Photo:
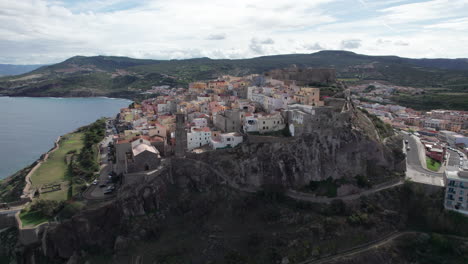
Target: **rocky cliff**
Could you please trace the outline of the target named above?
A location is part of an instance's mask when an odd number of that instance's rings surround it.
[[[329,178],[351,182],[357,176],[363,176],[378,181],[383,178],[389,177],[396,172],[405,172],[404,157],[401,152],[401,138],[396,135],[384,139],[377,132],[371,120],[359,110],[350,105],[350,109],[342,111],[340,107],[323,108],[324,112],[317,110],[311,121],[304,125],[302,136],[292,137],[246,136],[246,143],[242,144],[238,148],[204,152],[200,154],[187,154],[188,159],[179,161],[182,167],[193,166],[193,159],[202,162],[221,175],[241,186],[247,187],[252,186],[259,187],[266,184],[279,184],[287,188],[300,188],[312,181],[321,181]],[[341,106],[345,106],[342,101]]]
[[[401,148],[401,141],[396,137],[382,139],[375,129],[371,120],[344,100],[329,102],[329,109],[321,113],[316,113],[314,122],[306,126],[300,136],[290,137],[246,136],[246,142],[235,148],[188,155],[184,158],[175,158],[167,160],[162,168],[150,175],[142,174],[128,175],[116,199],[95,209],[86,210],[61,224],[44,232],[42,240],[40,253],[48,258],[63,261],[77,255],[83,256],[83,252],[98,254],[113,254],[129,247],[129,243],[149,239],[157,239],[175,223],[183,223],[181,229],[191,225],[199,233],[197,224],[208,225],[209,220],[201,220],[210,217],[216,218],[218,213],[228,220],[228,230],[241,210],[250,210],[251,204],[262,203],[261,199],[243,198],[268,186],[299,189],[312,182],[331,178],[344,184],[356,185],[355,177],[360,175],[373,180],[386,179],[402,169],[403,157],[396,155]],[[254,219],[276,217],[276,209],[265,212],[263,207],[259,205],[250,212]],[[39,254],[37,250],[30,254]]]

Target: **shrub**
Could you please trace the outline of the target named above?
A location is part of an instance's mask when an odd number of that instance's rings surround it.
[[[336,199],[332,201],[329,207],[329,213],[333,215],[345,215],[346,213],[346,204],[340,199]]]
[[[69,203],[65,205],[61,211],[59,213],[60,218],[65,219],[71,218],[74,215],[80,211],[84,208],[84,204],[79,202],[72,202],[74,203]]]
[[[63,206],[63,202],[61,202],[50,200],[38,200],[32,204],[30,208],[30,211],[35,211],[39,212],[43,215],[50,218],[51,217],[55,216],[57,212],[61,210]]]
[[[285,194],[285,189],[282,185],[278,184],[266,184],[262,186],[262,190],[257,193],[258,197],[259,196],[266,201],[271,202],[280,202],[284,201],[286,197]]]
[[[372,185],[367,177],[368,176],[361,175],[357,175],[356,177],[355,175],[356,182],[357,180],[357,185],[361,188],[368,188],[372,186]]]
[[[355,213],[347,218],[347,222],[352,225],[361,225],[368,226],[372,223],[371,222],[367,213]]]

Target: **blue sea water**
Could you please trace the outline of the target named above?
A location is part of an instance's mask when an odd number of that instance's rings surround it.
[[[101,117],[113,117],[118,113],[120,108],[127,106],[132,102],[124,99],[102,98],[41,98],[19,97],[0,97],[0,179],[4,178],[29,165],[50,149],[58,136],[71,132],[80,127],[91,123]]]

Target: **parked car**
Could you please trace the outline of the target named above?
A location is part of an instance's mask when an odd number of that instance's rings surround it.
[[[93,185],[97,185],[98,184],[98,180],[94,180],[92,183]]]
[[[106,187],[108,185],[104,184],[100,184],[99,187],[102,188]]]
[[[405,144],[408,144],[409,143],[408,140],[405,140]]]
[[[105,195],[110,194],[115,190],[111,189],[107,189],[109,190],[105,190],[104,193]]]
[[[407,150],[408,151],[410,151],[410,147],[408,145]]]
[[[10,209],[9,205],[6,203],[0,203],[0,208],[3,209]]]

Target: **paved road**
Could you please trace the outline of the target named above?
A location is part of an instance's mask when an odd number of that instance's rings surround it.
[[[108,179],[108,175],[112,170],[111,165],[108,161],[108,151],[107,147],[112,140],[112,135],[108,135],[102,142],[103,149],[101,153],[101,159],[102,163],[100,173],[98,180],[99,181],[97,185],[91,185],[85,193],[82,194],[85,199],[105,199],[111,197],[111,195],[105,195],[104,192],[106,190],[106,186],[102,188],[98,185],[105,184]]]
[[[5,214],[17,214],[15,213],[21,211],[23,207],[17,207],[15,208],[11,208],[7,210],[2,210],[0,211],[0,215]]]
[[[330,203],[334,200],[338,199],[347,200],[352,200],[360,198],[360,197],[398,186],[404,183],[404,181],[398,181],[396,182],[392,182],[386,183],[376,186],[371,189],[363,191],[362,192],[345,196],[328,198],[330,197],[315,196],[315,194],[296,191],[291,189],[286,191],[285,195],[293,199],[302,201],[318,203]],[[202,161],[193,159],[183,158],[185,160],[190,160],[202,166],[206,166],[209,170],[218,176],[226,184],[233,188],[241,191],[250,193],[254,193],[260,189],[252,186],[239,186],[238,184],[231,180],[222,173],[215,169],[209,164]],[[173,162],[176,162],[177,158],[173,158]]]
[[[315,196],[315,194],[312,194],[290,190],[286,191],[286,196],[298,200],[317,203],[330,203],[334,200],[338,199],[345,200],[354,200],[367,195],[378,192],[398,186],[403,184],[405,181],[398,181],[380,185],[381,186],[375,186],[371,189],[367,190],[354,194],[338,197],[334,197],[328,198],[330,197]]]
[[[416,136],[411,135],[403,134],[404,139],[408,140],[408,144],[410,148],[409,152],[405,149],[407,156],[407,169],[406,176],[413,181],[416,182],[434,185],[440,186],[444,186],[443,181],[443,173],[434,172],[427,169],[422,166],[425,161],[425,156],[423,147],[419,140]]]
[[[326,263],[331,261],[340,259],[346,257],[348,257],[365,252],[372,249],[385,245],[397,238],[407,234],[413,233],[415,232],[394,232],[382,237],[377,240],[357,246],[353,248],[346,250],[343,252],[330,256],[324,257],[320,259],[313,259],[298,263],[301,264],[312,264]]]

